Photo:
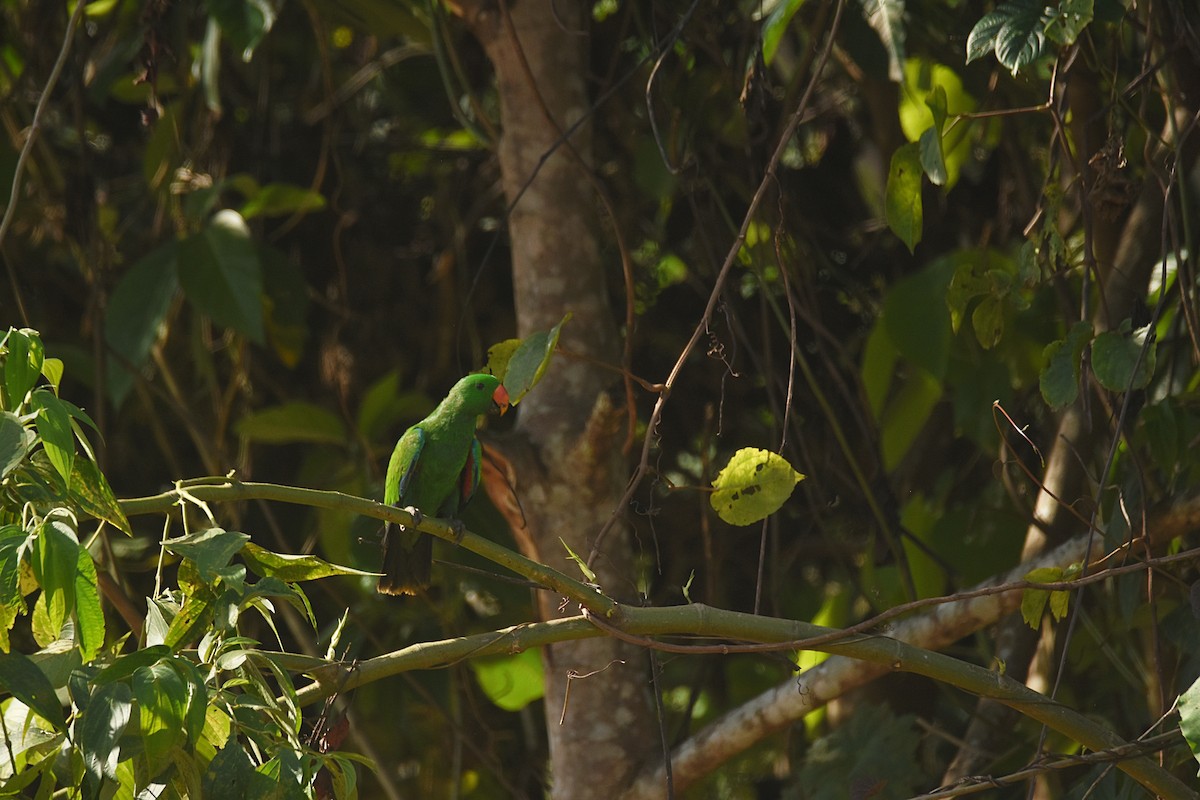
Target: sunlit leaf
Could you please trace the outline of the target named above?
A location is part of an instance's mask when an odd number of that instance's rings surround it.
[[[74,607],[76,576],[80,547],[76,534],[69,524],[61,519],[53,518],[42,523],[34,540],[30,562],[34,575],[43,591],[44,607],[49,633],[56,637]]]
[[[0,480],[8,476],[26,457],[30,449],[36,442],[36,434],[24,426],[19,417],[9,411],[0,411]]]
[[[887,182],[885,198],[886,217],[889,227],[906,245],[911,253],[921,240],[923,220],[921,186],[922,169],[919,144],[909,143],[898,148],[892,156]]]
[[[88,514],[105,521],[127,534],[132,535],[132,530],[128,521],[105,477],[94,462],[87,458],[76,458],[73,463],[72,481],[70,488],[70,499]]]
[[[904,26],[905,0],[860,0],[864,16],[868,23],[880,37],[888,56],[888,78],[898,83],[904,79],[902,66],[904,62],[906,33]]]
[[[201,579],[210,584],[216,580],[218,570],[229,565],[233,558],[251,538],[244,533],[218,528],[208,528],[187,534],[181,537],[166,540],[163,545],[167,550],[192,561]]]
[[[775,453],[755,448],[742,448],[735,453],[713,482],[714,491],[710,497],[710,504],[721,519],[732,525],[745,526],[760,521],[779,509],[790,496],[794,488],[805,476],[794,469],[786,459]]]
[[[300,582],[341,575],[366,577],[375,574],[329,563],[313,555],[296,555],[273,553],[248,541],[242,551],[242,557],[253,572],[264,577],[274,577],[286,583]]]
[[[1195,759],[1200,763],[1200,679],[1197,679],[1192,685],[1179,696],[1177,706],[1180,717],[1179,727]]]
[[[24,402],[26,396],[35,384],[40,373],[44,356],[41,342],[34,331],[26,329],[10,329],[7,336],[7,355],[4,361],[3,373],[4,381],[3,387],[6,400],[6,409],[16,411]]]
[[[69,412],[64,404],[51,390],[39,389],[32,393],[32,405],[38,409],[36,427],[44,449],[51,463],[63,478],[69,491],[75,453],[75,439],[71,425]]]
[[[94,786],[98,787],[105,778],[116,779],[120,752],[119,742],[132,716],[132,693],[129,686],[122,682],[113,682],[101,686],[91,697],[80,721],[76,723],[76,735],[88,776]]]
[[[516,654],[472,659],[470,665],[482,690],[492,703],[507,711],[518,711],[544,695],[544,683],[541,657],[537,650],[529,649]]]
[[[83,662],[90,662],[104,645],[106,632],[105,616],[101,604],[98,580],[94,562],[87,548],[81,546],[78,551],[76,574],[74,587],[76,634]]]
[[[270,183],[248,198],[239,211],[245,220],[260,216],[277,216],[321,210],[326,204],[325,198],[318,192],[290,184]]]
[[[141,738],[152,776],[164,766],[171,749],[186,734],[183,726],[188,698],[188,690],[183,680],[168,660],[164,660],[135,671],[132,680],[133,693],[138,705]]]
[[[569,311],[556,326],[548,331],[539,331],[525,338],[510,356],[503,374],[495,373],[501,380],[510,397],[510,404],[514,406],[540,381],[546,370],[556,347],[563,326],[571,317]]]

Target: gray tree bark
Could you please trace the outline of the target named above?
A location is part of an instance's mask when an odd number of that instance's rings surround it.
[[[462,10],[495,68],[503,130],[498,151],[509,217],[515,302],[520,336],[552,327],[569,311],[573,317],[563,330],[561,343],[572,352],[614,364],[619,359],[619,337],[610,302],[597,232],[598,208],[587,177],[591,151],[590,103],[585,82],[588,53],[585,6],[576,2],[526,0],[516,3]],[[607,395],[614,378],[591,362],[559,355],[538,387],[521,404],[516,437],[500,446],[520,508],[499,498],[527,555],[567,571],[574,571],[560,538],[584,558],[620,500],[626,474],[621,451],[621,413]],[[553,646],[543,652],[552,795],[567,800],[614,797],[631,781],[658,740],[650,704],[647,655],[608,637]],[[605,537],[604,556],[595,566],[598,584],[612,596],[629,602],[636,598],[628,531],[618,530]],[[579,613],[543,592],[538,601],[543,619]],[[562,131],[572,131],[567,145]]]

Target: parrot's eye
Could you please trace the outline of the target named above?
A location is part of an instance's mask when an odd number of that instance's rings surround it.
[[[484,384],[483,382],[479,382],[475,384],[475,389],[481,392],[484,388]]]

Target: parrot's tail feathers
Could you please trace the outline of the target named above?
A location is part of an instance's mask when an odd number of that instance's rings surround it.
[[[383,538],[383,574],[378,583],[377,592],[389,595],[419,595],[430,583],[432,562],[432,537],[414,532],[408,532],[400,526],[389,526]],[[406,539],[414,534],[416,538],[410,545]]]

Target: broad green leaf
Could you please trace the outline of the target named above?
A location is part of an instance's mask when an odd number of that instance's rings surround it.
[[[763,58],[766,65],[771,65],[781,39],[788,27],[795,14],[803,4],[804,0],[782,0],[776,3],[764,21],[761,34]]]
[[[1057,11],[1046,30],[1047,36],[1053,41],[1061,45],[1070,45],[1074,43],[1082,32],[1092,21],[1094,13],[1094,0],[1060,0]]]
[[[482,690],[495,705],[507,711],[518,711],[544,695],[544,682],[541,658],[537,650],[529,649],[516,654],[472,659],[470,665]]]
[[[212,584],[217,577],[216,571],[230,564],[234,555],[238,553],[246,542],[250,541],[250,537],[244,533],[225,530],[221,528],[208,528],[203,530],[187,534],[181,537],[166,540],[162,545],[169,551],[192,561],[201,579],[206,583]]]
[[[29,535],[20,525],[11,524],[0,526],[0,606],[23,606],[20,584],[20,563],[23,551],[29,541]]]
[[[899,389],[886,405],[880,421],[881,443],[885,469],[889,471],[895,468],[910,448],[943,395],[943,388],[940,381],[920,367],[913,367],[903,378]]]
[[[938,259],[926,267],[895,282],[885,295],[881,322],[892,344],[905,359],[922,367],[937,379],[944,377],[949,359],[952,339],[951,316],[945,305],[936,299],[948,293],[947,285],[952,281],[951,275],[960,255]]]
[[[309,555],[288,555],[275,553],[264,549],[248,541],[242,551],[242,557],[251,570],[263,577],[274,577],[286,583],[293,583],[340,575],[368,577],[375,574],[329,563],[315,556]]]
[[[80,547],[75,531],[64,520],[52,518],[43,522],[33,543],[30,562],[35,578],[43,590],[44,606],[49,632],[56,636],[75,606],[75,586]]]
[[[81,510],[98,519],[102,519],[128,535],[132,535],[131,527],[124,513],[116,499],[106,479],[94,462],[86,458],[76,458],[73,463],[72,481],[69,494],[72,501],[78,505]]]
[[[1200,679],[1197,679],[1192,685],[1179,696],[1177,706],[1180,716],[1179,727],[1195,759],[1200,763]]]
[[[188,595],[183,605],[171,620],[169,627],[164,636],[162,643],[174,650],[188,645],[197,640],[213,619],[216,599],[210,590]]]
[[[178,250],[179,280],[189,300],[216,323],[235,329],[257,343],[263,343],[262,278],[258,254],[246,223],[237,212],[226,209],[214,215],[202,231],[179,242]]]
[[[75,453],[75,439],[68,410],[61,400],[51,391],[46,389],[38,389],[32,393],[32,404],[38,411],[36,425],[37,431],[50,462],[63,478],[69,491]]]
[[[119,407],[131,387],[136,373],[146,362],[179,287],[177,260],[179,244],[173,240],[154,250],[134,264],[117,283],[106,307],[104,326],[105,340],[111,352],[107,361],[107,387],[109,399]],[[161,120],[158,129],[164,127]]]
[[[1050,406],[1057,409],[1074,402],[1078,394],[1082,356],[1084,349],[1091,339],[1093,330],[1090,322],[1080,320],[1074,324],[1065,340],[1054,341],[1043,350],[1042,359],[1044,365],[1039,376],[1039,387],[1044,400]]]
[[[1149,332],[1149,325],[1131,332],[1131,323],[1127,318],[1117,330],[1106,331],[1096,336],[1092,344],[1091,363],[1096,378],[1107,390],[1121,392],[1145,388],[1153,375],[1156,359],[1156,344],[1152,339],[1147,346],[1146,339]]]
[[[1015,75],[1022,68],[1034,62],[1042,53],[1046,44],[1046,22],[1043,17],[1044,6],[1042,0],[1008,0],[992,13],[1001,15],[1002,21],[994,34],[994,50],[997,60]],[[985,17],[975,27],[979,28],[989,17]],[[987,29],[991,29],[995,23],[988,20]],[[971,50],[971,36],[968,41],[968,50]]]
[[[31,709],[58,731],[65,731],[66,721],[62,706],[56,695],[55,689],[46,676],[31,659],[20,653],[13,652],[0,654],[0,686]]]
[[[514,338],[501,341],[488,348],[485,372],[496,376],[502,380],[508,371],[508,367],[513,355],[522,344],[522,340]]]
[[[943,134],[947,113],[947,102],[945,88],[940,84],[935,86],[924,101],[933,113],[933,124],[921,134],[919,141],[922,167],[933,184],[939,186],[947,185],[948,177],[946,159],[943,142]]]
[[[325,198],[318,192],[291,184],[273,183],[263,187],[249,197],[240,210],[242,217],[248,220],[258,216],[281,216],[295,213],[316,211],[325,207]]]
[[[891,159],[885,195],[885,207],[888,226],[906,245],[912,253],[921,239],[923,220],[921,185],[922,170],[919,144],[909,143],[897,149]]]
[[[140,668],[149,666],[170,655],[170,649],[164,645],[158,644],[118,656],[114,662],[97,673],[90,681],[93,685],[101,685],[122,680],[131,675]]]
[[[26,396],[35,384],[40,373],[44,357],[42,345],[36,333],[29,329],[10,329],[7,336],[7,354],[4,361],[4,388],[7,410],[16,411],[23,405]]]
[[[76,636],[84,663],[92,661],[104,644],[106,632],[105,616],[101,606],[97,575],[94,562],[87,548],[80,546],[78,550],[77,564],[74,588]]]
[[[786,459],[775,453],[755,448],[742,448],[735,453],[713,482],[714,491],[710,498],[710,504],[721,519],[732,525],[745,526],[760,521],[779,509],[790,496],[796,484],[806,477],[794,469]]]
[[[279,444],[304,442],[342,445],[347,442],[348,435],[340,418],[329,410],[305,401],[291,401],[281,405],[263,409],[250,413],[240,419],[235,426],[238,435],[249,441],[270,444]]]
[[[264,790],[270,790],[274,786],[265,778],[257,774],[251,761],[238,742],[235,734],[231,734],[223,747],[217,751],[203,777],[203,796],[207,798],[262,798]]]
[[[120,740],[132,716],[132,693],[129,686],[122,682],[113,682],[101,686],[91,697],[81,718],[76,724],[76,739],[83,756],[85,768],[93,786],[98,788],[105,778],[115,781],[120,754]]]
[[[209,699],[203,676],[198,668],[187,658],[176,656],[172,662],[187,686],[187,703],[184,728],[188,744],[193,747],[200,741],[204,731],[207,715]]]
[[[1044,589],[1027,589],[1022,593],[1021,610],[1024,621],[1035,631],[1039,626],[1047,603],[1051,598],[1052,591]],[[1047,567],[1033,570],[1023,576],[1025,580],[1034,583],[1052,583],[1061,582],[1064,578],[1064,569],[1057,567]],[[1065,592],[1057,591],[1052,594],[1068,594]],[[1061,618],[1056,614],[1056,618]]]
[[[19,417],[8,411],[0,411],[0,480],[6,478],[25,458],[36,441],[36,434],[24,426]]]
[[[184,723],[189,691],[182,678],[169,661],[164,660],[135,671],[132,680],[133,693],[138,705],[141,736],[151,775],[156,775],[166,764],[169,753],[185,734]]]
[[[64,374],[64,365],[61,359],[55,358],[46,358],[43,362],[41,369],[41,373],[48,383],[57,390]]]
[[[1007,15],[997,10],[987,14],[978,21],[968,36],[966,48],[966,63],[970,63],[990,53],[994,53],[996,38],[1000,30],[1004,26],[1008,19]]]
[[[903,65],[905,57],[905,49],[906,31],[904,26],[905,0],[860,0],[864,17],[868,23],[878,34],[888,56],[888,78],[898,83],[903,80]]]
[[[933,183],[951,188],[956,185],[963,167],[972,156],[971,122],[960,119],[955,125],[948,125],[950,118],[976,111],[978,102],[964,87],[962,78],[949,66],[926,59],[913,58],[906,61],[898,111],[901,127],[907,139],[920,145],[922,167]],[[938,177],[945,177],[939,184]]]
[[[569,311],[556,326],[545,332],[539,331],[525,338],[511,355],[503,374],[495,373],[501,380],[510,397],[510,404],[514,406],[541,380],[548,366],[560,336],[562,327],[571,317]]]
[[[985,350],[994,347],[1001,339],[1004,328],[1004,306],[1000,296],[996,294],[989,294],[982,299],[972,314],[972,325],[978,341]]]

